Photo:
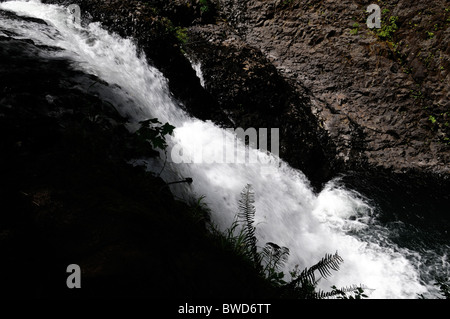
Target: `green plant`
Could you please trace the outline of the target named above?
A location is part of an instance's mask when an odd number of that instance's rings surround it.
[[[187,29],[183,27],[176,27],[174,30],[174,34],[177,39],[179,42],[179,43],[183,45],[187,43],[189,39],[188,36]]]
[[[331,286],[333,295],[336,299],[359,299],[368,298],[368,297],[364,292],[364,291],[363,287],[357,287],[359,286],[353,287],[341,288],[339,289],[335,286]]]
[[[293,3],[294,0],[283,0],[282,5],[284,7],[286,7]]]
[[[284,280],[284,273],[280,270],[285,264],[289,256],[289,249],[286,247],[281,247],[274,243],[269,242],[265,244],[264,248],[260,250],[257,244],[256,233],[256,228],[254,225],[256,210],[254,204],[254,193],[249,183],[242,191],[238,206],[239,210],[237,217],[230,228],[225,233],[225,237],[232,245],[234,251],[243,256],[253,265],[255,269],[273,285],[281,289],[283,297],[309,299],[317,299],[330,298],[336,296],[342,296],[342,292],[353,293],[355,299],[359,299],[367,297],[363,292],[362,287],[353,287],[338,289],[326,292],[317,289],[317,285],[320,279],[330,277],[332,270],[338,271],[340,263],[344,261],[337,253],[333,254],[327,254],[318,262],[312,266],[300,272],[297,265],[290,273],[292,279],[289,283]],[[320,274],[321,278],[316,278],[316,272]]]
[[[189,39],[188,34],[188,29],[184,27],[180,26],[175,26],[173,22],[168,18],[163,16],[160,20],[160,25],[157,27],[161,28],[161,32],[167,36],[169,37],[173,37],[179,44],[183,45],[187,43]]]
[[[201,13],[206,13],[210,11],[210,5],[208,1],[209,0],[199,0],[200,5],[200,9]]]
[[[273,283],[279,284],[287,284],[284,280],[284,273],[280,269],[286,262],[288,258],[289,254],[289,249],[286,247],[281,247],[273,243],[268,242],[265,246],[261,253],[264,265],[263,272],[268,280]]]
[[[426,30],[427,34],[429,40],[430,39],[434,38],[435,34],[433,32],[427,31]]]
[[[360,23],[355,22],[353,25],[353,29],[351,29],[350,34],[352,35],[356,35],[358,33],[360,25],[358,24]]]
[[[145,146],[148,143],[150,143],[154,149],[160,149],[165,151],[168,146],[164,136],[173,134],[174,127],[168,123],[162,124],[157,118],[151,118],[138,123],[142,126],[135,132],[138,138]]]
[[[299,272],[297,267],[292,271],[290,272],[292,279],[285,287],[287,296],[296,298],[309,299],[326,299],[330,298],[345,299],[360,299],[369,297],[364,292],[365,287],[361,286],[351,286],[338,289],[334,286],[332,286],[332,290],[326,292],[316,288],[320,278],[328,278],[331,274],[331,270],[338,271],[340,263],[344,260],[336,253],[334,254],[327,254],[316,264]],[[317,271],[322,276],[316,280],[315,272]]]
[[[256,229],[254,225],[253,226],[256,210],[254,204],[254,194],[251,188],[251,185],[247,184],[241,194],[241,198],[239,201],[239,211],[237,215],[238,220],[242,225],[243,243],[249,257],[254,262],[255,266],[259,266],[261,260],[260,256],[257,251],[257,240],[255,235]]]
[[[429,52],[427,56],[424,58],[421,59],[426,63],[424,64],[428,67],[429,67],[431,63],[435,58],[435,55],[431,52]]]
[[[439,287],[441,295],[446,299],[450,299],[450,278],[438,277],[436,280],[435,286]]]
[[[435,117],[431,115],[430,114],[429,119],[432,123],[433,124],[435,124],[437,121]]]
[[[320,278],[316,279],[315,271],[318,271],[323,279],[331,276],[331,270],[339,271],[339,266],[343,259],[336,253],[333,255],[327,254],[316,264],[299,272],[298,268],[291,272],[292,280],[286,285],[286,289],[289,291],[289,295],[296,295],[305,299],[320,299],[330,297],[335,294],[331,292],[315,291]]]
[[[444,137],[443,139],[445,144],[446,143],[448,145],[450,145],[450,138],[449,137]]]
[[[193,218],[194,223],[204,225],[210,222],[210,210],[207,204],[204,202],[205,196],[203,195],[196,199],[191,199],[188,206],[189,206],[189,211]]]
[[[387,21],[383,21],[382,26],[379,30],[378,28],[377,34],[381,39],[385,40],[387,39],[392,40],[392,37],[394,33],[398,30],[397,22],[398,20],[398,16],[391,16]]]
[[[254,222],[256,211],[254,204],[254,193],[250,184],[247,184],[241,193],[241,197],[238,204],[237,224],[241,226],[241,230],[239,234],[237,243],[239,243],[238,250],[250,260],[258,271],[270,281],[277,285],[284,284],[283,278],[284,274],[280,269],[288,259],[289,253],[289,249],[285,247],[281,247],[271,242],[266,243],[263,249],[259,250],[257,245],[256,228]]]
[[[439,287],[439,291],[440,295],[444,298],[442,298],[437,297],[437,299],[450,299],[450,278],[441,277],[437,277],[436,276],[434,285],[438,287]],[[418,298],[421,299],[426,299],[424,295],[422,294],[418,294]]]
[[[410,67],[404,67],[403,70],[404,73],[407,74],[411,74],[412,72],[412,68]]]
[[[416,91],[418,90],[410,90],[410,98],[411,96],[414,100],[423,99],[423,96],[421,91],[420,90]]]

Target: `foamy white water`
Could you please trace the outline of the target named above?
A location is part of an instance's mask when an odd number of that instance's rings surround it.
[[[202,71],[201,70],[201,63],[198,61],[194,61],[190,60],[191,63],[193,68],[196,73],[196,74],[200,81],[200,84],[203,86],[201,87],[205,87],[205,82]]]
[[[332,181],[319,195],[313,192],[305,175],[274,156],[258,154],[267,160],[268,164],[175,164],[168,162],[162,176],[169,181],[181,177],[193,177],[193,185],[177,187],[178,196],[206,196],[206,201],[212,211],[212,219],[223,229],[231,225],[237,210],[237,203],[241,191],[246,184],[252,184],[256,195],[257,236],[261,245],[269,241],[288,247],[291,251],[287,270],[298,264],[302,268],[310,266],[321,259],[325,253],[338,252],[344,260],[340,270],[327,280],[321,280],[321,288],[328,290],[331,285],[344,286],[363,284],[372,289],[371,298],[416,298],[419,293],[426,294],[430,287],[420,281],[417,261],[421,258],[414,252],[399,248],[385,239],[382,229],[371,237],[381,236],[380,240],[362,240],[358,234],[373,226],[370,221],[376,217],[373,209],[354,192],[339,187]],[[66,8],[55,5],[41,4],[38,0],[28,1],[11,1],[0,3],[0,9],[14,12],[21,15],[39,18],[48,22],[48,26],[32,22],[0,19],[0,29],[16,32],[18,38],[33,39],[36,43],[63,48],[63,51],[48,53],[73,60],[73,67],[95,75],[110,84],[113,90],[123,98],[119,101],[112,101],[122,114],[129,116],[136,122],[155,116],[163,122],[167,121],[176,127],[173,137],[169,139],[169,155],[174,145],[181,145],[186,152],[195,157],[195,145],[202,145],[202,160],[207,161],[223,148],[224,130],[210,122],[203,122],[188,115],[171,99],[166,80],[159,71],[147,63],[144,55],[139,52],[132,40],[108,33],[97,22],[84,26],[74,25]],[[235,152],[245,152],[245,147],[241,142]]]

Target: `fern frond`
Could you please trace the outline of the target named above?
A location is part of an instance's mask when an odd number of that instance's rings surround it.
[[[305,268],[300,274],[297,278],[292,281],[291,284],[295,285],[306,282],[312,283],[316,283],[315,274],[315,270],[319,271],[320,275],[324,278],[331,276],[331,270],[338,271],[340,263],[344,260],[339,256],[337,252],[334,255],[330,254],[326,254],[319,262],[309,268]]]
[[[344,296],[348,293],[352,293],[363,287],[352,285],[352,286],[344,287],[338,289],[334,286],[332,287],[333,289],[332,291],[324,292],[326,291],[318,290],[315,294],[315,298],[318,299],[326,299],[335,297]]]
[[[339,289],[334,286],[332,287],[333,291],[325,292],[321,291],[317,292],[317,298],[320,299],[327,299],[331,298],[344,299],[357,299],[368,298],[368,297],[365,293],[364,295],[364,290],[370,289],[363,285],[353,285],[349,286],[340,288]]]
[[[260,256],[257,251],[257,247],[256,230],[254,223],[256,211],[254,204],[255,200],[254,193],[250,184],[247,184],[241,193],[241,199],[239,200],[238,207],[239,211],[237,215],[238,219],[242,225],[244,234],[244,241],[245,245],[248,249],[249,256],[259,268],[261,260]]]
[[[267,242],[265,246],[261,252],[262,260],[265,264],[265,270],[271,269],[276,270],[281,268],[287,261],[290,253],[288,247],[281,247],[273,243]]]

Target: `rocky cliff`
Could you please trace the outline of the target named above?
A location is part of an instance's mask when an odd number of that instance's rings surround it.
[[[410,0],[377,2],[381,9],[381,29],[369,29],[366,24],[368,1],[267,0],[263,1],[231,0],[122,1],[110,0],[81,1],[76,1],[91,19],[100,21],[112,30],[135,38],[149,58],[167,77],[174,95],[186,109],[200,118],[213,120],[222,126],[245,127],[280,127],[281,156],[294,166],[303,170],[316,186],[336,175],[350,170],[367,171],[382,171],[389,174],[420,174],[447,179],[450,172],[449,84],[450,54],[449,44],[450,6],[443,0],[421,3]],[[200,63],[205,82],[203,89],[184,55]]]
[[[450,50],[448,45],[450,38],[450,7],[446,1],[419,2],[415,1],[378,1],[382,11],[382,29],[370,29],[366,25],[368,1],[299,1],[295,0],[245,1],[221,0],[218,4],[221,14],[218,20],[226,21],[213,26],[191,28],[195,34],[200,34],[211,43],[211,34],[218,33],[217,27],[229,35],[221,42],[226,46],[238,39],[254,49],[260,50],[288,83],[308,101],[305,106],[311,110],[335,147],[335,158],[345,167],[381,167],[397,172],[417,169],[429,172],[449,173],[449,118],[450,114],[449,89]]]

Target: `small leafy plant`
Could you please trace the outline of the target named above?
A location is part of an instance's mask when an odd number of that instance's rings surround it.
[[[351,35],[355,35],[358,34],[360,25],[358,25],[360,24],[356,22],[353,24],[353,28],[350,32]]]
[[[435,286],[439,287],[441,295],[446,299],[450,299],[450,278],[437,277],[436,280]]]
[[[282,269],[289,257],[289,249],[270,242],[266,243],[263,249],[257,246],[256,229],[254,222],[256,211],[254,204],[254,194],[251,185],[247,184],[241,193],[241,198],[238,205],[239,209],[236,220],[226,232],[224,237],[228,243],[232,243],[233,250],[248,260],[252,264],[259,274],[265,278],[275,287],[279,288],[281,293],[280,297],[300,299],[320,299],[337,297],[343,299],[358,299],[367,298],[362,287],[355,286],[338,289],[333,286],[333,290],[326,292],[317,289],[317,285],[320,279],[331,276],[331,271],[335,271],[339,270],[339,264],[344,261],[337,253],[333,254],[327,254],[318,262],[312,266],[300,272],[297,265],[290,273],[292,279],[288,283],[284,279],[285,275]],[[316,272],[320,273],[320,277],[316,278]]]
[[[206,13],[210,11],[210,3],[209,5],[208,0],[199,0],[200,5],[200,9],[201,13]]]
[[[377,34],[381,39],[386,40],[392,40],[392,37],[394,33],[398,30],[397,22],[398,20],[398,16],[390,16],[388,20],[383,22],[381,27],[377,32]]]
[[[433,125],[434,124],[437,122],[436,118],[432,115],[429,116],[429,119]]]
[[[174,30],[175,37],[176,37],[179,42],[179,43],[183,45],[187,43],[189,39],[187,31],[187,29],[183,27],[176,27]]]
[[[364,289],[361,287],[356,287],[342,288],[338,289],[334,284],[331,288],[335,298],[338,299],[361,299],[368,298],[368,296],[364,293]]]
[[[157,118],[148,119],[140,122],[141,126],[136,132],[137,135],[140,141],[146,143],[150,143],[154,149],[159,149],[165,151],[168,146],[165,137],[167,135],[172,135],[175,127],[168,123],[162,124]]]
[[[434,285],[438,287],[439,287],[439,292],[442,298],[438,297],[436,298],[439,299],[450,299],[450,278],[441,277],[437,277],[436,276]],[[426,299],[424,295],[422,294],[418,294],[418,298],[421,299]]]

